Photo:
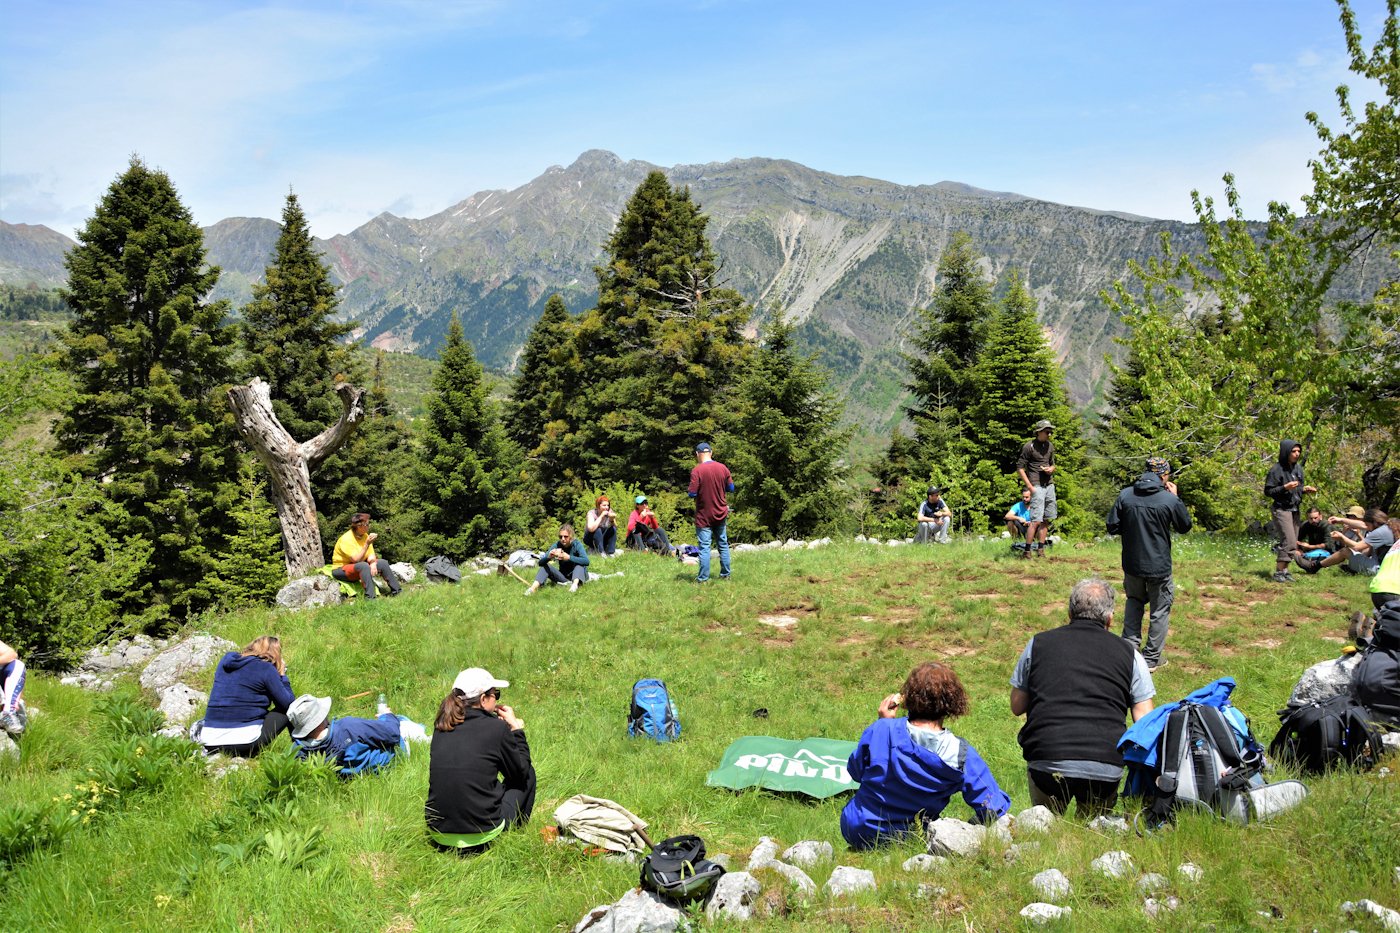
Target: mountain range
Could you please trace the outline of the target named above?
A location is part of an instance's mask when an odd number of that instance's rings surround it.
[[[790,161],[752,158],[664,169],[673,184],[687,186],[710,220],[708,230],[730,284],[755,303],[762,315],[780,304],[799,325],[798,336],[832,369],[854,422],[881,431],[898,419],[902,372],[898,356],[911,331],[915,308],[926,306],[934,293],[939,255],[954,232],[967,231],[994,279],[1013,267],[1021,271],[1038,302],[1040,318],[1064,367],[1071,396],[1080,405],[1090,405],[1104,389],[1122,326],[1098,294],[1126,274],[1129,260],[1144,261],[1157,252],[1163,231],[1183,250],[1200,251],[1203,237],[1194,225],[1071,206],[949,182],[915,186],[821,172]],[[422,220],[381,214],[350,233],[318,241],[342,291],[341,311],[358,324],[356,337],[378,347],[432,354],[445,334],[450,313],[457,311],[482,363],[506,372],[549,295],[559,292],[575,313],[590,307],[597,295],[593,271],[625,202],[654,165],[591,149],[567,167],[554,166],[518,189],[482,191]],[[244,302],[272,254],[280,225],[263,218],[228,218],[204,229],[209,260],[223,269],[217,295]],[[62,255],[73,241],[45,227],[0,222],[0,282],[56,286],[63,281]],[[1388,270],[1373,265],[1337,283],[1339,298],[1369,295]]]

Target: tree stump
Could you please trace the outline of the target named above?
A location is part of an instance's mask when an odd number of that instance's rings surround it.
[[[289,577],[295,579],[325,564],[309,474],[347,441],[365,416],[364,399],[366,390],[341,382],[335,388],[344,410],[337,422],[311,440],[299,443],[285,430],[273,411],[269,385],[255,377],[248,385],[229,387],[228,394],[238,428],[268,472],[272,497],[281,525],[286,566]]]

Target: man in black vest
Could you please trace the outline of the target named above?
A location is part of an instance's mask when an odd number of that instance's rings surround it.
[[[1062,814],[1072,798],[1076,803],[1076,813],[1083,819],[1108,811],[1115,805],[1124,762],[1116,747],[1130,714],[1134,722],[1152,710],[1155,689],[1145,660],[1133,646],[1111,632],[1115,596],[1111,585],[1099,578],[1077,582],[1070,595],[1068,624],[1034,636],[1020,655],[1011,678],[1010,704],[1013,715],[1028,717],[1018,736],[1027,765],[1031,802]]]

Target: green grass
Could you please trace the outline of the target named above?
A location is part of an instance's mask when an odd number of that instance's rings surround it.
[[[543,843],[540,833],[559,801],[580,792],[617,799],[649,822],[652,838],[694,832],[741,864],[759,837],[830,840],[841,863],[873,869],[880,890],[844,903],[774,894],[780,915],[747,929],[1018,929],[1034,873],[1055,866],[1071,877],[1074,929],[1131,929],[1144,923],[1135,884],[1094,878],[1087,863],[1109,848],[1129,850],[1141,870],[1167,874],[1186,906],[1156,925],[1164,929],[1368,929],[1369,919],[1340,919],[1339,902],[1367,897],[1395,907],[1394,866],[1400,865],[1400,800],[1395,775],[1341,774],[1311,780],[1308,802],[1270,824],[1239,828],[1192,815],[1152,838],[1109,838],[1067,821],[1021,862],[1007,867],[1000,846],[927,877],[900,871],[913,846],[866,853],[847,852],[836,824],[843,797],[823,802],[705,788],[704,778],[733,738],[751,733],[855,739],[915,663],[932,657],[952,662],[972,694],[972,711],[952,727],[975,744],[1020,811],[1030,804],[1006,686],[1012,664],[1030,634],[1060,623],[1071,583],[1094,572],[1118,580],[1117,545],[1062,546],[1046,561],[1012,561],[1000,541],[930,548],[835,545],[825,550],[736,554],[734,580],[699,588],[674,562],[630,553],[602,569],[627,572],[571,595],[553,588],[526,600],[514,578],[468,576],[459,587],[414,588],[402,598],[294,614],[252,611],[207,620],[207,627],[241,644],[270,630],[284,638],[294,689],[337,697],[333,715],[373,715],[374,694],[385,691],[396,710],[428,722],[458,669],[478,664],[513,682],[505,697],[525,720],[540,783],[534,820],[478,858],[439,855],[424,842],[422,812],[429,763],[425,747],[381,776],[340,783],[317,769],[281,763],[285,738],[247,770],[212,780],[198,761],[167,760],[155,790],[139,785],[104,798],[88,822],[0,870],[5,929],[538,930],[570,928],[589,908],[614,901],[636,882],[636,868]],[[1226,673],[1241,682],[1234,698],[1267,742],[1294,680],[1304,667],[1339,651],[1349,610],[1368,605],[1362,580],[1324,573],[1284,589],[1266,580],[1273,563],[1261,544],[1191,535],[1177,543],[1178,597],[1157,699],[1166,702]],[[110,703],[38,675],[27,696],[39,708],[22,762],[0,764],[0,814],[17,807],[70,807],[64,796],[113,760]],[[624,719],[634,679],[663,676],[679,703],[685,738],[669,747],[625,739]],[[1173,870],[1188,859],[1206,869],[1202,883],[1184,887]],[[770,611],[799,617],[797,628],[781,632],[756,621]],[[930,901],[914,896],[922,880],[948,889]],[[965,818],[969,810],[956,797],[946,815]],[[1258,916],[1277,907],[1281,922]],[[820,886],[828,865],[811,872]]]

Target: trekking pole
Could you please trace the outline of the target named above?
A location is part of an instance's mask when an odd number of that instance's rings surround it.
[[[634,824],[633,828],[647,845],[651,849],[655,850],[655,845],[646,832],[645,827],[639,824]]]
[[[504,562],[500,565],[503,568],[518,580],[528,586],[531,583],[523,578],[511,568],[509,564]]]

